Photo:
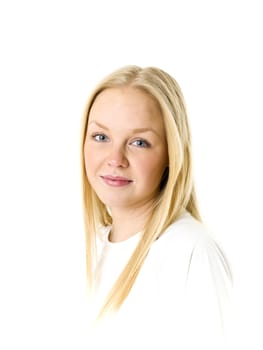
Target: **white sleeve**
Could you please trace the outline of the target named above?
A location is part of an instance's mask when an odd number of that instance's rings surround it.
[[[185,298],[185,310],[184,319],[189,335],[191,334],[193,345],[197,344],[204,349],[227,349],[228,336],[229,336],[232,315],[231,308],[231,301],[232,279],[230,269],[225,255],[217,244],[212,238],[202,237],[198,241],[193,250],[190,260],[186,283]]]

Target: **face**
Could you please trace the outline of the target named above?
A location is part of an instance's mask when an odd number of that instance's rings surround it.
[[[112,209],[121,208],[135,209],[149,206],[158,193],[161,179],[168,162],[167,147],[162,115],[160,109],[153,98],[141,90],[129,87],[107,89],[98,95],[90,111],[84,149],[86,173],[89,181],[94,190],[103,203]]]

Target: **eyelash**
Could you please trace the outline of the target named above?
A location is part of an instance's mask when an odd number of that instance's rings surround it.
[[[148,143],[146,140],[142,139],[136,139],[136,140],[131,143],[134,144],[136,142],[140,142],[142,144],[143,142],[143,145],[136,145],[137,147],[142,148],[146,148],[150,147],[149,141]]]
[[[91,135],[91,138],[95,140],[97,142],[107,142],[109,139],[105,134],[101,133],[95,133]],[[129,143],[132,145],[137,142],[140,142],[140,145],[135,145],[136,147],[141,148],[149,148],[151,146],[149,142],[143,139],[139,138]],[[103,137],[103,139],[96,139],[99,137]]]
[[[101,133],[95,133],[91,135],[92,139],[93,139],[97,142],[106,142],[108,138],[105,134]],[[97,137],[101,137],[101,136],[105,138],[102,140],[97,139]]]

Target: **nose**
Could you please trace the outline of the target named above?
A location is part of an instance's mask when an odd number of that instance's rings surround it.
[[[111,151],[108,156],[107,162],[109,166],[116,167],[121,167],[125,168],[127,167],[129,163],[127,158],[125,154],[125,150],[121,147],[113,147]]]

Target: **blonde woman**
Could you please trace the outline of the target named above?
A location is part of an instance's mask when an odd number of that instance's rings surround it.
[[[213,349],[219,348],[224,329],[225,313],[231,281],[231,275],[227,261],[219,246],[201,221],[195,194],[192,170],[190,133],[183,95],[175,79],[161,69],[150,67],[126,66],[107,76],[96,88],[88,101],[83,124],[82,147],[82,168],[88,280],[90,295],[90,318],[94,321],[90,335],[93,349],[107,348],[112,349],[181,349],[209,347]]]

